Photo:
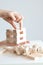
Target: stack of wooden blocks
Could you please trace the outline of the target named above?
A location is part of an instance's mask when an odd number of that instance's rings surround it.
[[[13,30],[7,29],[6,32],[6,38],[7,42],[12,43],[18,44],[23,43],[26,41],[26,30],[27,29],[23,28],[23,24],[20,23],[20,29]]]

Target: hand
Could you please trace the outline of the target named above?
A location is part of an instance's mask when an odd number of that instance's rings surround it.
[[[15,22],[19,23],[22,19],[22,16],[16,12],[9,11],[5,11],[5,10],[1,12],[1,17],[9,23],[16,29],[16,27],[14,23]]]

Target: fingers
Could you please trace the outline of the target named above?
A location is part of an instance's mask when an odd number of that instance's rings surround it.
[[[15,22],[19,23],[19,26],[21,30],[23,26],[22,18],[23,18],[20,14],[12,12],[10,13],[12,14],[10,14],[13,20],[12,26],[16,29],[16,27],[14,23]]]
[[[16,18],[17,23],[19,23],[22,19],[22,17],[17,17],[19,18]]]
[[[12,23],[13,28],[16,29],[16,25],[14,24],[14,20]]]
[[[8,11],[2,14],[4,15],[3,18],[5,20],[12,25],[15,30],[16,28],[16,24],[15,26],[14,22],[20,23],[20,24],[22,28],[21,22],[22,24],[21,19],[22,21],[22,16],[16,12],[17,13],[14,12]]]
[[[21,21],[25,18],[23,16],[19,16],[17,20],[17,23],[22,23],[24,21]]]
[[[13,12],[9,12],[11,13],[9,14],[13,21],[16,21],[16,19]]]
[[[18,23],[22,20],[22,16],[16,12],[15,11],[14,15],[16,19],[17,24]]]
[[[22,20],[22,16],[16,12],[17,13],[13,12],[10,12],[9,14],[12,19],[13,20],[17,22],[17,23],[21,22],[19,21]]]

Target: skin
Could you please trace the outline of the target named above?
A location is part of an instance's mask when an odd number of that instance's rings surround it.
[[[10,11],[4,10],[0,10],[0,18],[4,19],[5,21],[12,25],[15,30],[16,28],[16,24],[15,26],[14,22],[19,23],[22,28],[22,17],[19,13]],[[0,41],[0,45],[5,45],[3,44],[7,45],[8,43],[5,42],[7,41],[2,41],[1,43]],[[13,44],[9,44],[9,45],[13,46],[11,45],[15,45]]]
[[[15,30],[16,28],[16,24],[15,26],[14,22],[19,23],[21,23],[22,17],[19,13],[10,11],[4,10],[0,10],[0,17],[6,21],[6,22],[10,23],[13,27]]]
[[[14,22],[21,24],[22,17],[19,13],[10,11],[4,10],[0,10],[0,18],[1,18],[13,26],[14,29],[16,29],[16,24],[15,26]],[[0,41],[0,45],[1,45],[5,44],[6,46],[6,41],[2,41],[1,43]],[[10,45],[12,45],[11,43]]]

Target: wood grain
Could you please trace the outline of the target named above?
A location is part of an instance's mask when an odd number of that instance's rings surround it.
[[[14,46],[19,44],[12,43],[8,43],[5,39],[4,41],[0,41],[0,46],[6,45],[9,46]],[[26,43],[22,43],[19,45],[30,43],[29,41],[24,42]]]

